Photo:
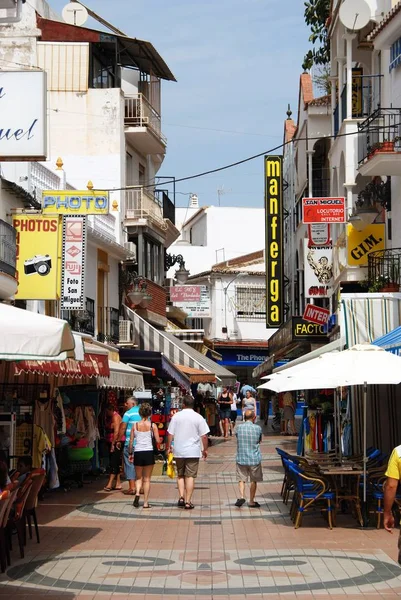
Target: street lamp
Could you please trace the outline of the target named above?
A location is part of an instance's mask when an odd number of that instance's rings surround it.
[[[227,334],[227,338],[228,338],[227,317],[227,297],[228,289],[233,282],[240,277],[248,275],[246,274],[248,273],[241,272],[236,274],[234,278],[226,285],[228,286],[223,287],[224,299],[224,325],[222,328],[222,333],[223,333]]]

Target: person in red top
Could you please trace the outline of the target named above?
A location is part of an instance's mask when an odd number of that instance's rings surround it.
[[[108,483],[104,488],[105,491],[109,492],[113,490],[122,490],[122,487],[120,477],[120,470],[122,458],[122,448],[116,446],[116,442],[118,439],[119,430],[122,419],[120,415],[112,404],[108,404],[106,411],[106,439],[110,446],[109,457],[110,475]]]

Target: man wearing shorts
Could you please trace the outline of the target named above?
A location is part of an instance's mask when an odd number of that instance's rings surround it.
[[[141,418],[139,414],[138,400],[133,396],[126,398],[125,405],[126,412],[125,412],[121,422],[118,437],[118,443],[120,447],[124,444],[124,448],[123,452],[125,476],[129,484],[128,490],[124,490],[123,493],[127,495],[135,495],[135,482],[136,476],[134,464],[130,461],[129,452],[129,444],[132,426],[135,422],[139,422]]]
[[[175,414],[171,420],[168,429],[168,439],[166,452],[169,453],[174,439],[173,451],[177,469],[179,496],[178,507],[193,510],[192,498],[194,487],[194,481],[197,475],[200,457],[207,458],[208,438],[209,428],[204,418],[198,413],[194,411],[194,400],[191,396],[187,395],[183,398],[183,410]]]
[[[256,416],[253,410],[247,409],[244,413],[244,423],[239,426],[236,433],[237,439],[236,471],[239,484],[240,497],[236,501],[235,506],[240,507],[246,502],[245,495],[245,483],[250,480],[250,498],[248,506],[251,508],[260,508],[260,504],[255,501],[257,482],[261,482],[263,478],[261,459],[260,443],[262,439],[262,428],[254,423]]]
[[[394,526],[394,517],[392,511],[396,496],[398,486],[401,480],[401,445],[395,448],[394,448],[389,460],[386,472],[385,474],[387,478],[384,487],[384,526],[385,530],[391,533]],[[398,561],[401,566],[401,528],[398,540]]]

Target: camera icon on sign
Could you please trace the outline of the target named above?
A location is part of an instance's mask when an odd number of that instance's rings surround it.
[[[35,255],[32,259],[27,259],[24,263],[24,273],[27,275],[31,275],[36,273],[41,276],[45,276],[49,274],[52,267],[52,263],[50,255]]]

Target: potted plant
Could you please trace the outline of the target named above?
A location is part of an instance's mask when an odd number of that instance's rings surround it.
[[[380,146],[379,152],[394,152],[394,141],[386,140],[384,140]]]
[[[386,285],[383,287],[382,291],[389,292],[398,292],[400,288],[400,268],[398,263],[394,262],[390,265],[390,267]]]

